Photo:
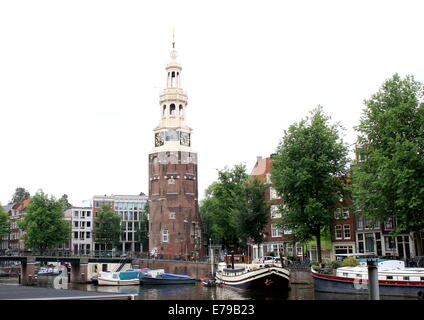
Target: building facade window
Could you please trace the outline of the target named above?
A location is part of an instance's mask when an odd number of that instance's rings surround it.
[[[292,234],[292,230],[288,228],[285,227],[283,231],[283,234],[288,235]]]
[[[271,205],[270,208],[271,214],[271,218],[281,218],[281,213],[279,211],[279,207],[276,205]]]
[[[334,213],[334,218],[336,219],[340,219],[341,217],[341,208],[335,208]]]
[[[276,190],[272,187],[270,187],[270,200],[280,199],[279,198],[279,197]]]
[[[364,247],[365,247],[364,244],[364,235],[361,233],[357,235],[358,241],[358,251],[359,253],[363,253],[365,252]]]
[[[266,182],[267,184],[271,184],[272,183],[271,180],[271,173],[267,173],[266,176]]]
[[[274,237],[281,237],[281,229],[275,224],[271,224],[271,236]]]
[[[169,236],[168,231],[167,229],[163,229],[162,232],[161,236],[162,240],[162,242],[167,242],[165,243],[169,242]]]
[[[338,240],[342,239],[342,226],[340,225],[336,225],[335,228],[335,239]]]
[[[359,214],[356,218],[357,228],[359,230],[363,230],[363,217],[360,215]]]
[[[388,251],[396,251],[396,242],[394,237],[388,236],[384,236],[385,246],[385,250]]]
[[[389,218],[384,224],[384,229],[387,230],[393,230],[394,227],[393,218]]]
[[[351,238],[350,225],[343,225],[344,237],[345,239],[349,239]]]

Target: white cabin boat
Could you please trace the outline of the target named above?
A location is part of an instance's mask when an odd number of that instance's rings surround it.
[[[101,272],[98,277],[97,279],[99,287],[100,286],[125,286],[138,285],[141,283],[140,282],[139,278],[127,279],[121,279],[120,274],[120,272]]]

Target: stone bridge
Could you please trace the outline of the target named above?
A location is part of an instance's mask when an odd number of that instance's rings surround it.
[[[74,256],[70,257],[64,256],[0,256],[0,261],[16,261],[21,263],[21,284],[26,285],[33,284],[36,271],[35,267],[37,262],[64,262],[71,263],[70,282],[83,283],[87,282],[88,266],[89,263],[130,263],[135,268],[140,268],[163,269],[168,273],[185,274],[192,276],[198,280],[211,271],[211,264],[206,262],[197,262],[177,260],[155,259],[130,258],[110,257],[97,257],[91,256],[80,257]]]

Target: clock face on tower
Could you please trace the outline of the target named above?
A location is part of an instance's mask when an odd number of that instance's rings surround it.
[[[184,146],[190,146],[190,133],[184,132],[180,132],[180,144]]]
[[[155,145],[156,147],[161,146],[164,144],[164,136],[163,132],[157,132],[159,133],[155,133]]]

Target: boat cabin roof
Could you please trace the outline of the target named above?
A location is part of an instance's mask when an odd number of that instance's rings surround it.
[[[229,268],[224,268],[223,271],[228,272],[232,273],[231,272],[237,273],[236,272],[246,271],[245,270],[244,268],[233,268],[235,269]]]

